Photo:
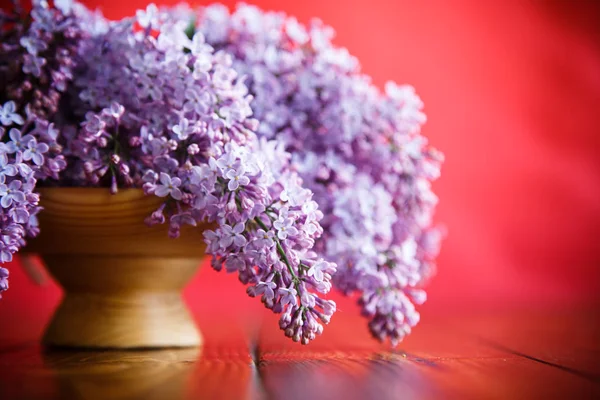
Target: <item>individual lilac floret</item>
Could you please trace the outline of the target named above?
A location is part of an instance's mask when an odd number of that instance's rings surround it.
[[[160,183],[156,186],[154,190],[154,194],[159,197],[163,197],[170,196],[175,200],[182,200],[182,193],[179,187],[181,184],[181,180],[176,177],[172,178],[164,172],[160,172]]]
[[[439,246],[440,232],[430,225],[437,198],[431,190],[431,181],[438,177],[442,156],[429,146],[419,130],[425,120],[421,101],[410,87],[388,83],[383,94],[373,85],[367,76],[361,75],[358,61],[344,49],[332,45],[333,30],[317,20],[304,27],[294,18],[275,12],[264,12],[254,6],[240,5],[232,14],[222,5],[213,5],[194,12],[180,8],[172,12],[173,18],[196,21],[196,29],[203,33],[210,45],[233,56],[235,69],[244,76],[254,100],[251,105],[255,117],[260,120],[259,136],[280,140],[293,156],[292,167],[299,172],[306,186],[314,192],[314,199],[325,216],[321,221],[324,233],[314,246],[316,251],[339,266],[334,282],[344,293],[359,292],[363,313],[371,319],[369,326],[375,337],[398,343],[418,321],[419,316],[414,306],[425,300],[424,292],[417,289],[431,273]],[[286,219],[275,221],[276,236],[281,239],[291,236]],[[320,278],[320,270],[312,267],[307,273],[312,278]],[[279,198],[286,202],[290,194],[283,190]]]
[[[24,121],[22,116],[16,112],[16,106],[14,101],[7,101],[0,109],[0,123],[5,126],[9,126],[14,124],[23,125]]]
[[[34,165],[41,166],[44,164],[44,153],[48,152],[49,146],[45,143],[37,143],[36,139],[34,137],[28,141],[25,151],[23,153],[23,161],[32,161]]]

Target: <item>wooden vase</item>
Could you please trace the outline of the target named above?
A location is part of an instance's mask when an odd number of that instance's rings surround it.
[[[202,344],[202,337],[182,299],[181,291],[200,266],[205,249],[202,233],[204,227],[185,227],[177,240],[167,237],[168,224],[149,227],[143,222],[162,202],[160,198],[145,195],[138,189],[122,190],[112,196],[106,188],[42,188],[40,192],[42,210],[39,215],[41,232],[38,237],[29,241],[25,251],[39,254],[50,273],[64,290],[64,297],[43,335],[43,344],[53,346],[87,348],[157,348],[198,346]]]

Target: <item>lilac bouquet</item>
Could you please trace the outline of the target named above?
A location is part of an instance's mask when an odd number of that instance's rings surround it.
[[[306,344],[322,332],[335,310],[335,302],[323,298],[334,284],[345,293],[360,292],[363,311],[371,318],[370,327],[375,337],[397,343],[419,319],[413,304],[425,300],[420,285],[432,268],[440,233],[429,225],[436,199],[430,189],[430,181],[438,176],[441,156],[427,146],[418,129],[424,120],[420,102],[411,89],[390,85],[383,96],[359,72],[356,60],[330,44],[331,30],[316,22],[308,30],[290,18],[243,5],[233,15],[219,5],[193,12],[187,7],[159,10],[152,4],[132,17],[113,22],[79,4],[58,0],[53,5],[37,0],[29,16],[17,6],[0,14],[0,262],[9,262],[28,237],[38,234],[39,195],[34,191],[38,185],[53,186],[108,187],[114,193],[121,187],[136,187],[165,200],[146,220],[149,225],[169,223],[169,237],[178,238],[181,226],[213,221],[217,228],[204,233],[213,268],[236,273],[251,297],[259,296],[266,307],[281,315],[280,326],[288,337]],[[8,271],[0,266],[0,292],[8,288]]]

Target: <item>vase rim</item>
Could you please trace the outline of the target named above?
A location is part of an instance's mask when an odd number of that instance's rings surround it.
[[[69,186],[42,186],[35,189],[42,191],[86,191],[93,192],[91,191],[100,192],[110,192],[110,187],[91,187]],[[139,188],[120,188],[117,193],[124,192],[143,192],[143,189]]]
[[[113,195],[108,187],[41,187],[36,189],[40,195],[40,199],[42,207],[47,208],[49,202],[61,204],[98,205],[115,205],[120,203],[134,201],[138,202],[140,201],[157,207],[166,199],[155,196],[148,195],[140,188],[127,188],[121,189]]]

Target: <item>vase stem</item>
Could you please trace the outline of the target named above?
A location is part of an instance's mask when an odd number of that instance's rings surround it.
[[[201,261],[194,258],[168,258],[80,256],[76,255],[62,256],[55,255],[43,257],[48,269],[65,290],[65,296],[47,328],[42,343],[51,346],[97,348],[155,348],[199,346],[202,342],[201,336],[181,296],[181,291]]]

